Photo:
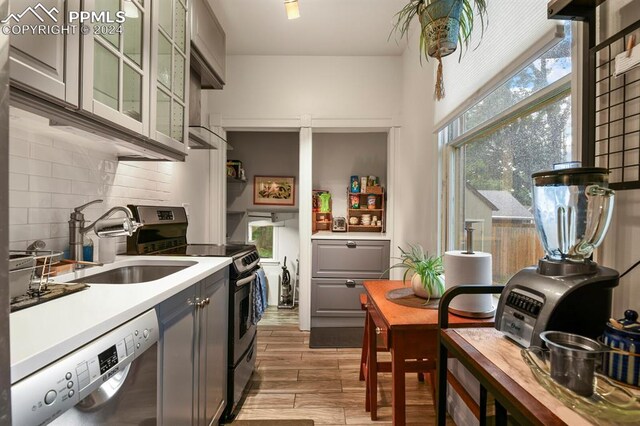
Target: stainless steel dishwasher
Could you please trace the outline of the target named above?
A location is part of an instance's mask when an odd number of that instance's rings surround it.
[[[13,424],[22,426],[50,424],[59,426],[122,425],[152,426],[157,424],[158,407],[157,364],[158,321],[155,310],[150,310],[69,354],[12,386],[12,406]]]

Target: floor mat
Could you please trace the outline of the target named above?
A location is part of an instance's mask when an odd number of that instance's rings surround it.
[[[314,426],[314,420],[236,420],[229,424],[229,426]]]
[[[364,327],[317,327],[311,329],[309,345],[310,348],[361,348],[364,331]]]

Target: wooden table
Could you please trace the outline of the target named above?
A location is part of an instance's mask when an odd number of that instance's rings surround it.
[[[368,296],[368,301],[369,360],[368,364],[369,392],[377,392],[377,384],[376,375],[371,371],[377,360],[376,349],[377,335],[380,334],[391,353],[392,383],[392,415],[393,425],[400,426],[405,425],[406,420],[405,411],[405,375],[409,361],[419,366],[429,367],[435,365],[438,352],[438,310],[409,307],[397,304],[386,299],[387,292],[404,287],[403,281],[367,281],[363,283]],[[454,327],[477,327],[481,324],[492,326],[493,320],[481,320],[465,318],[449,314],[449,324]],[[376,418],[375,408],[372,407],[372,418]],[[432,387],[436,375],[431,375]]]
[[[496,399],[496,424],[506,424],[506,410],[522,425],[591,425],[589,421],[554,397],[539,384],[522,358],[520,352],[521,348],[493,328],[468,328],[463,330],[445,329],[441,330],[441,344],[447,348],[449,355],[458,359]],[[444,424],[444,416],[439,417],[439,424]],[[599,420],[597,424],[606,424]]]

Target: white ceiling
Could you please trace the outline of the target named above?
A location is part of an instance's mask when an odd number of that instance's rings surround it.
[[[404,42],[397,43],[395,37],[387,40],[394,21],[394,15],[405,4],[407,0],[299,0],[300,18],[295,20],[288,20],[285,13],[284,0],[209,0],[224,27],[227,38],[227,53],[233,55],[308,55],[317,56],[400,55],[406,46]]]

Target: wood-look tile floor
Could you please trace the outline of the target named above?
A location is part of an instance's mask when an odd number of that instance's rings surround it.
[[[269,307],[258,327],[258,345],[257,366],[250,383],[247,396],[238,415],[238,420],[261,419],[313,419],[316,425],[391,425],[391,373],[379,373],[378,407],[379,421],[370,421],[370,414],[365,411],[365,383],[358,380],[359,372],[360,349],[312,349],[308,348],[309,332],[299,331],[297,310],[279,310]],[[406,380],[407,386],[407,423],[413,425],[435,425],[435,415],[429,384],[418,382],[416,374],[407,374]],[[389,354],[383,352],[378,356],[383,360],[390,360]]]

